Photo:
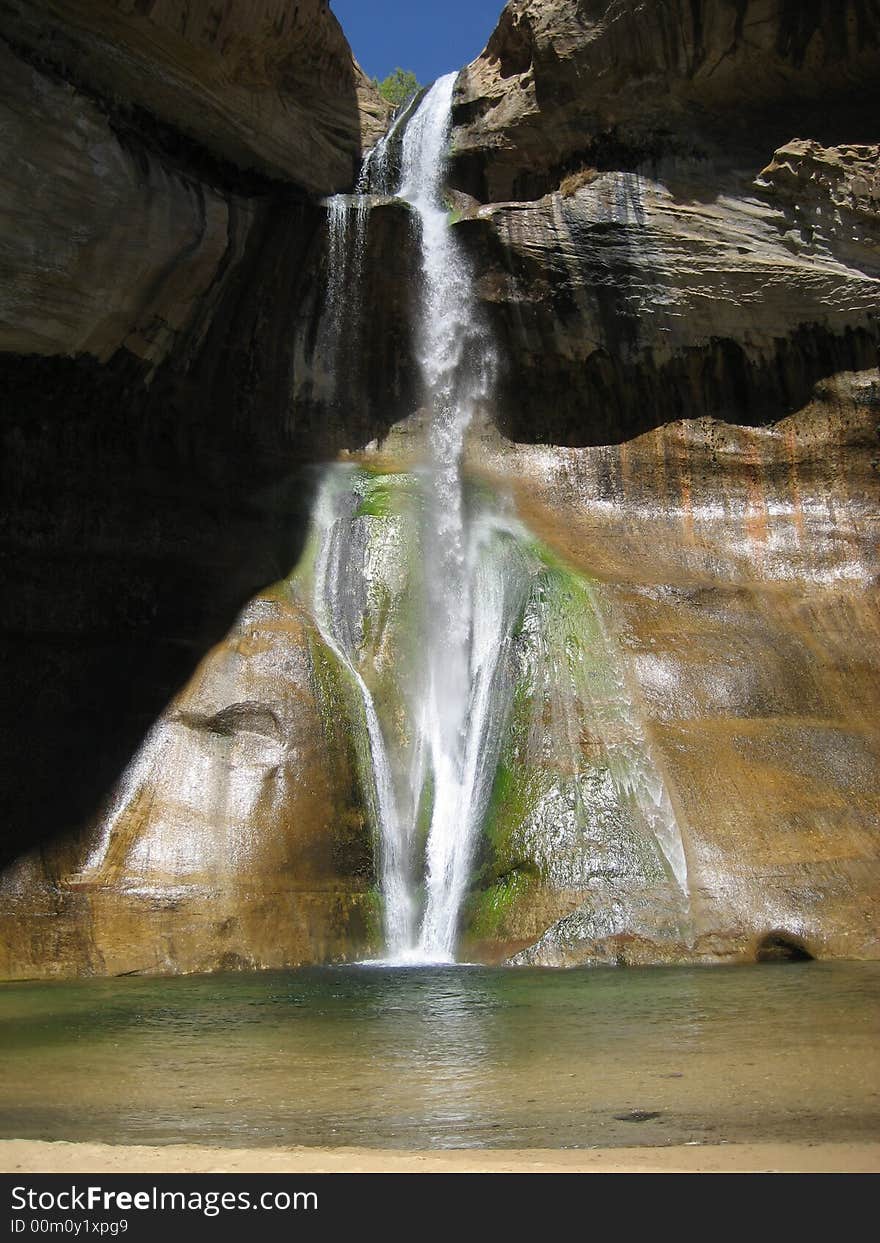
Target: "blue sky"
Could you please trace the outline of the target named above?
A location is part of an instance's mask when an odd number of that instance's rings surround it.
[[[463,67],[481,52],[497,22],[506,0],[330,0],[330,6],[343,27],[357,59],[368,75],[382,79],[399,66],[413,71],[423,85],[446,73]]]

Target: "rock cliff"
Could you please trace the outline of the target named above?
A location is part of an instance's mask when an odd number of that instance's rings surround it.
[[[557,670],[540,684],[527,720],[509,742],[508,770],[521,774],[518,794],[505,796],[504,833],[486,842],[482,878],[473,900],[473,953],[516,953],[516,961],[540,963],[751,960],[773,935],[818,957],[876,957],[880,808],[877,801],[880,741],[873,705],[879,680],[876,439],[880,376],[874,371],[836,376],[802,410],[770,427],[742,428],[714,419],[676,421],[619,446],[575,449],[510,445],[491,436],[472,447],[473,468],[497,487],[511,487],[527,525],[590,581],[604,636],[585,645],[594,662],[604,646],[614,651],[649,756],[674,811],[688,861],[688,910],[637,855],[623,851],[619,811],[602,786],[608,766],[596,744],[606,711],[583,707],[574,683]]]
[[[463,71],[458,87],[455,159],[459,184],[484,201],[537,198],[556,187],[565,175],[586,168],[633,168],[673,156],[696,160],[715,155],[731,166],[761,150],[771,151],[796,134],[817,139],[825,145],[875,140],[872,109],[879,91],[880,9],[875,0],[673,0],[661,4],[638,0],[510,0],[483,55]]]
[[[757,425],[794,412],[806,404],[816,383],[839,372],[878,365],[877,145],[871,122],[880,80],[880,10],[875,4],[786,4],[782,0],[673,4],[533,2],[510,3],[483,56],[462,73],[457,94],[454,173],[460,188],[493,205],[470,209],[465,226],[479,255],[483,291],[508,358],[501,409],[513,437],[569,444],[608,443],[678,418],[706,415]]]
[[[880,336],[877,313],[880,284],[877,244],[877,147],[833,148],[797,142],[770,155],[767,168],[757,167],[751,187],[735,192],[719,181],[716,193],[692,179],[689,192],[659,172],[594,172],[583,185],[529,202],[487,206],[464,224],[476,254],[482,288],[507,360],[500,406],[512,437],[568,444],[609,443],[677,418],[709,415],[755,426],[793,412],[806,403],[816,383],[840,372],[876,366]],[[811,165],[795,202],[791,190],[807,158]],[[861,207],[855,207],[853,186],[862,190]]]
[[[326,2],[244,4],[9,3],[0,6],[0,136],[0,367],[3,510],[0,539],[6,588],[0,618],[0,680],[3,686],[3,858],[78,828],[94,813],[157,716],[255,592],[285,574],[298,555],[311,484],[302,467],[376,433],[368,414],[320,419],[290,406],[296,379],[292,325],[320,247],[325,212],[315,195],[351,187],[361,152],[384,126],[388,111],[355,62]]]
[[[470,485],[505,496],[547,556],[546,634],[520,636],[522,690],[505,742],[463,931],[471,957],[546,964],[741,960],[802,949],[819,956],[876,957],[880,743],[874,710],[880,685],[877,582],[880,236],[880,6],[873,0],[511,0],[484,54],[460,75],[449,195],[503,359],[497,402],[472,428],[466,462]],[[390,479],[410,469],[421,437],[411,363],[412,226],[402,204],[378,200],[366,227],[360,319],[333,386],[319,340],[327,276],[326,212],[315,196],[350,187],[355,158],[386,120],[324,4],[37,3],[0,2],[4,65],[0,332],[6,506],[0,535],[8,590],[2,621],[6,829],[0,973],[8,976],[286,965],[374,950],[377,912],[369,825],[353,741],[356,711],[287,576],[313,554],[304,540],[317,463],[344,451]],[[689,886],[682,896],[649,840],[650,808],[633,806],[631,765],[640,763],[685,846]],[[363,672],[390,679],[386,648],[402,625],[380,590]],[[388,522],[384,501],[364,507],[363,522]],[[577,678],[564,670],[573,643],[580,653]]]
[[[169,127],[171,144],[193,143],[201,161],[209,157],[321,194],[350,188],[362,151],[373,145],[386,127],[388,110],[354,60],[344,35],[325,0],[263,0],[219,6],[207,0],[39,0],[5,0],[0,11],[0,36],[30,63],[59,74],[122,119]]]
[[[529,525],[593,581],[686,845],[691,891],[686,919],[634,863],[615,856],[600,807],[571,817],[596,769],[589,716],[576,752],[555,734],[548,708],[511,752],[512,764],[533,768],[541,798],[509,804],[517,824],[488,849],[471,932],[484,951],[507,935],[521,962],[557,963],[753,956],[775,928],[818,955],[875,956],[880,742],[862,691],[877,678],[878,351],[880,295],[877,100],[880,9],[876,4],[788,4],[780,0],[646,4],[630,0],[512,0],[484,54],[459,78],[452,176],[484,303],[504,348],[498,422],[520,449],[477,446],[472,464],[513,489]],[[556,774],[546,772],[546,755],[558,756]]]

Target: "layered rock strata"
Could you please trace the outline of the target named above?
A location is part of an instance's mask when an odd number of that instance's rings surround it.
[[[462,932],[469,958],[543,964],[746,961],[788,953],[860,958],[877,956],[880,637],[877,632],[878,410],[878,7],[874,0],[791,4],[784,0],[512,0],[486,50],[458,83],[451,200],[503,358],[497,404],[471,431],[468,488],[489,488],[511,506],[546,567],[517,640],[521,673]],[[302,544],[316,477],[305,465],[354,450],[368,472],[399,476],[419,461],[419,419],[387,428],[415,407],[409,319],[417,263],[405,207],[376,201],[364,238],[359,324],[331,375],[319,333],[328,269],[320,194],[339,189],[382,109],[344,53],[325,5],[240,7],[7,2],[0,13],[11,49],[3,81],[9,214],[2,247],[6,496],[2,549],[9,592],[2,648],[7,786],[2,972],[8,976],[286,965],[373,952],[379,927],[368,800],[357,758],[358,706],[290,586],[256,594],[314,552]],[[380,589],[376,614],[365,618],[363,674],[394,706],[394,642],[406,621]],[[684,844],[688,884],[678,887],[650,834],[652,795]],[[361,515],[390,557],[386,486]],[[400,587],[400,566],[369,567]]]
[[[515,961],[554,965],[595,962],[751,961],[774,936],[817,957],[876,958],[880,880],[880,741],[874,708],[880,675],[875,426],[880,405],[880,378],[873,372],[842,375],[823,385],[803,410],[769,428],[738,428],[710,419],[670,424],[624,445],[594,449],[518,448],[482,441],[472,455],[498,487],[511,487],[528,527],[590,581],[602,609],[605,636],[622,664],[630,701],[674,811],[687,856],[689,909],[684,913],[662,877],[645,886],[644,862],[625,853],[598,779],[608,766],[595,758],[602,714],[578,712],[570,733],[549,689],[536,697],[525,728],[511,738],[508,768],[520,774],[520,794],[507,802],[502,834],[487,839],[480,885],[473,896],[472,953],[517,953]],[[562,703],[574,693],[563,675]]]
[[[285,574],[298,557],[312,486],[310,463],[376,434],[374,405],[331,415],[291,407],[297,367],[293,327],[321,251],[326,210],[315,196],[351,186],[362,148],[380,131],[388,110],[363,77],[327,4],[145,4],[13,3],[0,5],[0,128],[4,155],[0,177],[0,369],[3,509],[0,546],[6,588],[0,622],[4,780],[2,858],[80,828],[97,810],[151,725],[253,593]],[[382,402],[381,422],[395,416]]]
[[[876,367],[880,340],[880,253],[878,249],[877,146],[829,148],[797,141],[775,153],[746,190],[732,190],[720,181],[714,195],[692,167],[687,184],[672,173],[600,172],[533,202],[496,204],[479,209],[460,225],[477,259],[480,293],[490,312],[506,358],[499,405],[502,425],[514,439],[578,445],[615,442],[671,420],[704,415],[752,425],[771,422],[806,405],[817,382],[841,372]]]
[[[483,201],[534,199],[557,187],[562,177],[583,168],[631,169],[672,156],[690,159],[719,158],[729,167],[740,167],[759,150],[771,151],[796,134],[829,144],[876,141],[873,118],[880,85],[880,6],[873,0],[676,0],[657,4],[634,0],[510,0],[484,53],[464,70],[458,85],[456,112],[456,182]]]
[[[263,0],[219,6],[207,0],[145,0],[5,0],[0,11],[0,36],[31,62],[56,73],[109,106],[117,116],[167,126],[179,145],[190,141],[201,159],[211,158],[322,194],[350,188],[363,150],[373,146],[384,131],[389,111],[355,61],[342,31],[325,0]]]

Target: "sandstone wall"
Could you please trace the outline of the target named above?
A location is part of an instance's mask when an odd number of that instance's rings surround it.
[[[322,709],[316,676],[315,629],[282,587],[254,599],[149,733],[99,816],[51,848],[26,853],[0,878],[0,973],[4,978],[281,967],[377,951],[378,914],[370,833],[364,819],[351,745],[341,724],[342,704],[336,703],[336,717]]]
[[[325,2],[248,4],[14,3],[0,5],[0,415],[3,503],[0,531],[5,585],[0,620],[3,778],[1,856],[7,860],[26,847],[77,831],[96,810],[154,721],[253,594],[285,574],[298,557],[311,488],[308,464],[375,430],[291,407],[296,367],[293,326],[320,251],[325,211],[313,194],[351,187],[362,146],[379,133],[388,109],[366,82]]]
[[[408,321],[418,265],[404,208],[377,204],[366,239],[362,317],[335,386],[316,340],[327,275],[322,193],[348,187],[355,156],[384,119],[325,6],[90,3],[0,4],[3,39],[0,300],[4,512],[0,535],[6,591],[0,625],[4,777],[3,974],[24,975],[282,965],[357,955],[375,948],[376,914],[369,836],[341,701],[331,721],[310,618],[283,593],[262,591],[298,562],[318,462],[378,441],[366,460],[392,471],[410,466],[419,423],[388,428],[416,405]],[[682,833],[689,865],[688,913],[631,860],[615,866],[600,822],[553,823],[538,843],[510,816],[509,856],[489,842],[479,867],[465,931],[472,956],[544,963],[750,960],[777,933],[821,956],[875,957],[880,749],[877,728],[878,314],[878,6],[875,0],[512,1],[486,51],[459,80],[451,195],[504,360],[497,404],[474,429],[467,470],[512,497],[524,522],[592,591]],[[561,779],[593,771],[597,730],[583,718],[563,737],[536,698],[529,745]]]
[[[748,187],[733,187],[711,166],[597,173],[535,201],[481,207],[459,225],[475,255],[481,292],[504,350],[500,408],[504,428],[516,439],[572,444],[609,443],[675,419],[705,415],[751,425],[774,421],[803,407],[817,382],[840,372],[876,367],[880,340],[880,188],[877,146],[825,148],[814,142],[795,141],[765,159]]]
[[[630,168],[671,155],[699,158],[716,154],[733,164],[761,149],[770,152],[793,136],[817,138],[826,145],[876,140],[872,109],[877,101],[880,52],[880,7],[875,0],[675,0],[663,4],[633,0],[510,0],[484,53],[464,71],[457,89],[455,152],[460,185],[485,201],[536,198],[558,185],[562,176],[581,167]]]
[[[689,910],[674,904],[663,882],[645,888],[636,866],[613,854],[610,869],[600,807],[572,828],[565,816],[549,816],[536,857],[534,827],[513,823],[508,844],[481,877],[487,893],[510,894],[488,940],[478,920],[472,952],[549,965],[608,962],[752,960],[765,940],[779,934],[818,957],[876,958],[880,885],[880,742],[875,707],[880,676],[876,461],[880,377],[875,371],[838,376],[823,386],[802,410],[770,428],[739,428],[711,419],[673,423],[621,445],[597,448],[511,447],[492,436],[473,445],[470,460],[500,488],[511,487],[528,527],[595,583],[608,632],[624,666],[631,701],[675,812],[688,861]],[[596,724],[588,715],[579,721],[575,750],[539,702],[525,763],[549,756],[560,776],[590,772]],[[540,806],[531,810],[531,825],[543,823]]]
[[[208,0],[145,0],[5,0],[0,13],[0,36],[29,61],[55,71],[124,116],[139,117],[169,127],[178,143],[189,140],[204,154],[320,194],[349,189],[362,151],[372,146],[384,130],[388,110],[354,61],[343,32],[325,0],[254,0],[217,6]]]

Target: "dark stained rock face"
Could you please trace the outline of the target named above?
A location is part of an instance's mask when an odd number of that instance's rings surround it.
[[[477,258],[483,295],[505,348],[500,421],[513,438],[575,445],[611,443],[678,418],[708,416],[759,426],[801,409],[817,382],[841,372],[877,367],[880,338],[876,105],[880,88],[880,5],[867,3],[793,5],[780,0],[702,0],[643,5],[630,0],[512,0],[483,55],[463,72],[457,87],[452,178],[475,199],[461,227]]]
[[[880,252],[878,248],[877,147],[833,148],[797,142],[779,151],[747,188],[735,189],[721,180],[710,198],[692,168],[687,184],[663,173],[595,172],[584,184],[531,202],[486,206],[460,225],[477,259],[481,293],[492,315],[505,357],[500,406],[502,424],[514,439],[577,445],[611,443],[675,419],[705,415],[753,425],[771,422],[804,406],[817,382],[841,372],[876,367],[880,337]]]

